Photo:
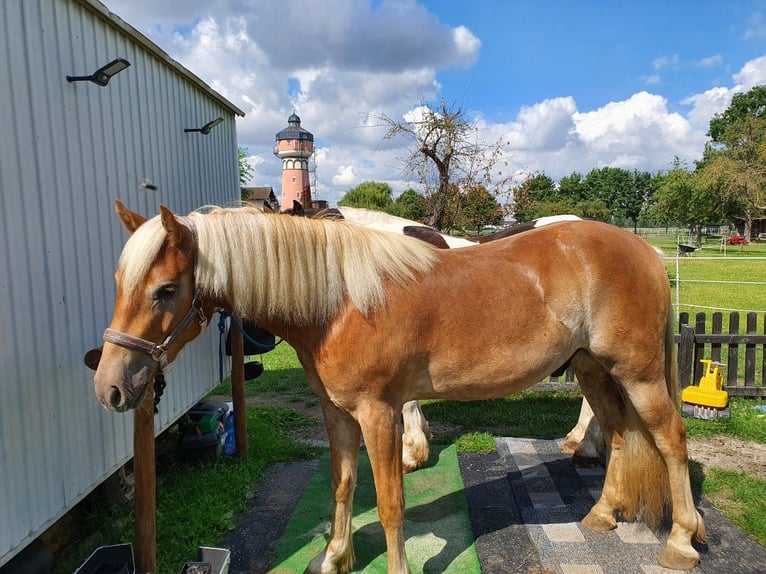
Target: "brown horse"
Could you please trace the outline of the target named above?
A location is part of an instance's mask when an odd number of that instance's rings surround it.
[[[312,388],[321,401],[331,447],[334,514],[328,545],[308,566],[308,572],[347,572],[353,563],[351,519],[360,437],[364,438],[373,470],[380,521],[385,532],[389,573],[409,573],[404,547],[400,411],[406,401],[430,397],[470,400],[504,396],[531,386],[569,359],[608,440],[610,455],[601,496],[582,523],[598,531],[616,528],[615,514],[657,519],[672,504],[672,529],[658,560],[664,567],[690,569],[700,561],[691,539],[705,540],[705,524],[694,506],[688,475],[685,427],[675,404],[677,385],[669,286],[663,265],[650,246],[633,234],[605,224],[585,221],[559,223],[473,248],[439,250],[411,238],[364,229],[349,223],[269,215],[247,208],[220,209],[179,218],[162,205],[159,216],[148,221],[118,203],[118,212],[130,235],[115,272],[118,288],[114,314],[94,380],[96,396],[113,412],[137,407],[156,370],[177,356],[184,344],[198,335],[216,308],[228,308],[285,339],[295,349]]]

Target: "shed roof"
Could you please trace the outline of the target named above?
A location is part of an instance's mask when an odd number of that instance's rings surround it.
[[[269,186],[270,187],[242,187],[246,199],[251,200],[262,200],[277,199],[273,191],[273,188]]]
[[[97,0],[75,0],[94,12],[102,18],[110,25],[118,29],[144,48],[150,53],[166,64],[199,88],[235,115],[244,117],[245,113],[231,102],[214,90],[205,82],[171,57],[163,50],[148,38],[109,10],[107,6]]]

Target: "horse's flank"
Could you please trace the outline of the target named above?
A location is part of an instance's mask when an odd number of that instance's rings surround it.
[[[220,208],[205,214],[193,213],[189,216],[196,229],[198,250],[195,274],[196,287],[203,294],[229,303],[233,311],[244,317],[269,317],[277,315],[288,324],[306,325],[325,322],[335,314],[347,295],[363,315],[384,300],[384,282],[389,279],[396,283],[405,282],[430,269],[435,259],[434,250],[429,246],[405,237],[365,230],[343,222],[282,217],[265,214],[254,208]],[[129,293],[143,279],[163,244],[165,232],[157,216],[143,224],[126,243],[120,263],[123,290]]]

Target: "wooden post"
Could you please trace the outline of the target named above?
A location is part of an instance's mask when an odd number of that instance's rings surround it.
[[[231,371],[232,393],[232,398],[234,414],[236,456],[242,458],[248,458],[247,420],[244,379],[244,361],[243,338],[241,331],[233,323],[230,329],[231,337],[231,347],[232,367]]]
[[[141,574],[155,574],[157,570],[156,551],[156,482],[154,420],[154,394],[153,383],[150,381],[144,401],[134,411],[134,454],[133,463],[135,482],[135,551],[136,573]]]

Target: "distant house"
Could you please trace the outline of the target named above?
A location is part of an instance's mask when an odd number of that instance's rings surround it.
[[[758,216],[752,217],[751,236],[752,240],[766,238],[766,216]],[[734,217],[734,225],[738,234],[743,237],[745,233],[746,219],[742,217]]]
[[[280,205],[275,195],[272,187],[242,187],[242,199],[258,207],[268,206],[274,211],[280,211]]]

